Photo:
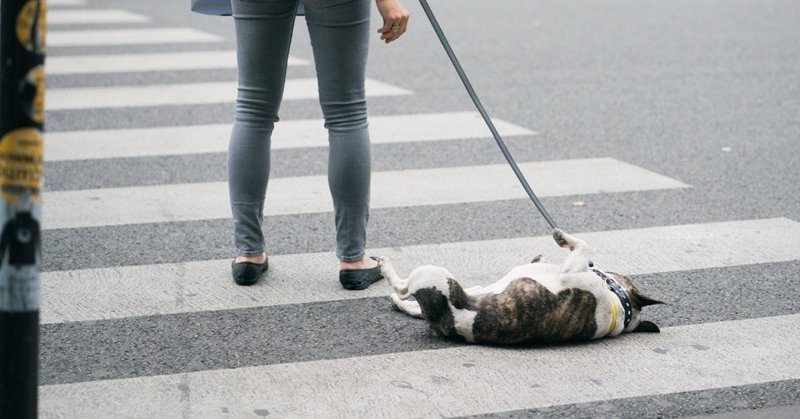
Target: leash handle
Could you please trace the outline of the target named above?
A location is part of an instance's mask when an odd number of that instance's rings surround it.
[[[555,229],[559,227],[546,210],[543,205],[535,194],[513,158],[511,154],[495,127],[491,119],[481,103],[468,78],[451,47],[439,24],[426,0],[419,0],[419,1],[433,28],[473,102],[487,125],[499,147],[526,192],[538,210],[552,228]]]

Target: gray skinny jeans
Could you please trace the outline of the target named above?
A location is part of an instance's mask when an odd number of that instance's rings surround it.
[[[338,259],[345,262],[359,261],[364,256],[369,205],[371,163],[365,91],[365,70],[367,61],[370,9],[370,0],[303,0],[318,80],[319,100],[328,132],[329,145],[328,182],[334,205]],[[239,81],[235,118],[228,151],[228,180],[233,219],[234,250],[239,256],[258,256],[266,249],[262,228],[264,203],[269,176],[271,136],[283,94],[288,56],[298,0],[232,0],[236,33]]]

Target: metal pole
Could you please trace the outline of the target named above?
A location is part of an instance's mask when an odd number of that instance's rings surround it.
[[[39,311],[40,304],[39,277],[41,261],[41,188],[43,172],[43,147],[45,76],[44,68],[46,29],[46,0],[0,0],[0,196],[0,225],[2,229],[0,236],[0,416],[11,418],[37,418],[38,402]]]

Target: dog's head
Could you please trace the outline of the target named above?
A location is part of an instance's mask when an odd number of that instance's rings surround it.
[[[624,289],[630,300],[632,308],[632,312],[630,324],[626,327],[625,332],[637,332],[656,333],[660,332],[659,327],[654,323],[650,321],[642,320],[640,316],[643,307],[651,305],[664,304],[664,302],[650,298],[641,293],[630,277],[618,273],[608,272],[606,273],[619,283]]]

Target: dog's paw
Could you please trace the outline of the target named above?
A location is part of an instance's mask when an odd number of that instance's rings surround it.
[[[391,301],[394,308],[411,316],[419,318],[423,318],[421,308],[418,302],[413,299],[413,297],[409,297],[409,299],[401,299],[397,293],[392,293],[390,296]]]
[[[553,230],[552,236],[559,247],[571,247],[570,242],[568,239],[569,236],[562,230],[557,228]]]
[[[583,241],[571,235],[564,232],[563,230],[556,228],[553,232],[553,237],[556,242],[560,247],[567,248],[572,251],[579,247],[586,247],[586,243]]]

